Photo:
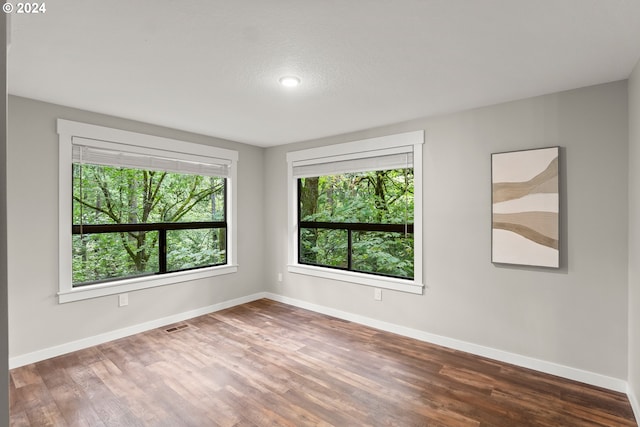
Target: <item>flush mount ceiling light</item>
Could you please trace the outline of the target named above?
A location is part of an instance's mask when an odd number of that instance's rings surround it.
[[[298,86],[301,82],[300,78],[293,76],[284,76],[279,79],[279,83],[283,86],[292,88]]]

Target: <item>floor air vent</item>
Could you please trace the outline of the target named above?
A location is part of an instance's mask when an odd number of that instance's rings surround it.
[[[165,329],[165,332],[170,333],[176,332],[190,327],[189,326],[188,324],[183,324],[177,326],[171,327],[167,329]]]

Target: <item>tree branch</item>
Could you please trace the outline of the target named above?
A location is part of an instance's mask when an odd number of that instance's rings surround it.
[[[194,196],[196,199],[191,205],[186,207],[182,212],[178,213],[174,216],[173,221],[177,221],[185,215],[196,205],[202,200],[210,196],[214,192],[210,189],[206,189],[208,190],[204,190],[196,195],[190,195],[189,200],[191,200]]]
[[[152,211],[157,205],[161,200],[161,199],[162,198],[158,197],[158,193],[160,190],[162,183],[164,180],[167,174],[167,172],[163,172],[160,177],[155,189],[152,194],[150,200],[154,201],[153,202],[150,210]]]
[[[111,197],[111,194],[108,189],[105,182],[101,179],[94,170],[94,176],[96,181],[102,192],[105,197],[106,204],[109,212],[104,212],[115,221],[120,224],[120,218],[113,211],[113,205]],[[81,202],[84,203],[86,202]]]
[[[121,232],[122,233],[119,233],[121,240],[121,242],[129,256],[132,260],[135,260],[135,254],[129,245],[126,238],[125,233]]]
[[[74,196],[73,199],[85,206],[92,209],[105,214],[118,223],[119,223],[119,219],[115,216],[109,211],[96,206],[92,205],[88,203],[76,196]]]

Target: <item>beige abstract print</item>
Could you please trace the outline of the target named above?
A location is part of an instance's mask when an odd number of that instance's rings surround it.
[[[492,154],[492,262],[551,267],[559,267],[559,218],[558,147],[551,148]]]

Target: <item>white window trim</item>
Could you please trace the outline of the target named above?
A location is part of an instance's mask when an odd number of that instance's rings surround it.
[[[381,288],[396,290],[416,294],[423,294],[423,260],[422,181],[422,146],[424,142],[424,131],[416,131],[362,140],[296,151],[287,153],[288,173],[288,272],[342,281]],[[297,239],[298,229],[297,188],[293,172],[294,161],[298,164],[306,162],[319,162],[324,158],[334,158],[341,155],[347,158],[357,158],[359,154],[364,157],[377,150],[386,150],[408,146],[412,146],[414,167],[414,280],[408,280],[315,266],[306,265],[298,263],[298,243]]]
[[[58,297],[59,303],[64,303],[143,289],[152,287],[168,285],[237,272],[237,172],[238,152],[210,146],[83,123],[57,119],[57,131],[59,135],[59,288]],[[96,145],[110,146],[114,143],[128,145],[128,151],[144,154],[158,153],[159,150],[168,155],[180,158],[186,155],[222,159],[230,163],[227,181],[227,261],[225,265],[159,275],[131,278],[72,288],[72,146],[74,137],[94,140]]]

